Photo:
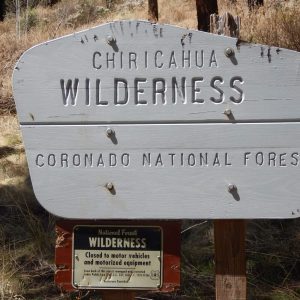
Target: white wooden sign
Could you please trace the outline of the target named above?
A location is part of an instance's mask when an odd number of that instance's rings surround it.
[[[26,149],[32,181],[37,198],[46,209],[57,215],[69,218],[99,219],[158,218],[291,218],[300,216],[300,187],[297,183],[300,176],[300,56],[298,52],[261,45],[241,43],[236,39],[165,25],[160,25],[142,21],[117,21],[41,44],[29,50],[20,58],[14,73],[14,94]]]

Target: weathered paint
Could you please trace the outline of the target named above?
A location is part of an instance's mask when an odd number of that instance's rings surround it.
[[[108,225],[76,225],[73,230],[73,249],[72,253],[73,261],[72,269],[73,269],[72,283],[74,287],[84,289],[126,289],[157,290],[162,287],[163,273],[163,228],[156,226]]]
[[[163,270],[162,274],[163,276],[162,285],[159,289],[160,292],[173,292],[179,289],[180,283],[180,238],[181,222],[175,221],[156,221],[154,222],[142,220],[144,221],[106,221],[102,220],[101,222],[81,220],[72,221],[60,220],[56,225],[57,243],[56,241],[55,256],[56,268],[55,277],[55,281],[63,290],[71,291],[75,289],[72,285],[72,260],[73,228],[78,225],[84,225],[95,226],[100,225],[141,226],[160,226],[163,231]]]
[[[297,183],[300,172],[300,123],[270,123],[266,124],[193,124],[159,125],[113,125],[115,135],[113,139],[106,137],[107,126],[93,125],[74,125],[24,126],[23,131],[30,172],[36,196],[45,208],[56,215],[70,218],[111,219],[143,218],[148,219],[213,218],[290,218],[300,216],[300,204],[299,199],[300,187]],[[229,193],[228,187],[232,183],[238,188],[236,192]],[[110,191],[107,187],[108,183],[114,184]]]
[[[28,50],[20,59],[15,69],[13,81],[14,95],[21,124],[32,123],[68,123],[83,124],[87,122],[98,123],[141,123],[184,122],[231,121],[224,113],[225,109],[232,109],[234,121],[275,120],[300,120],[300,54],[294,51],[261,45],[239,43],[237,39],[166,25],[154,24],[142,21],[116,21],[38,45]],[[235,54],[229,58],[224,54],[225,48],[232,48]],[[185,98],[182,91],[182,82],[185,87]]]
[[[165,25],[154,24],[142,21],[117,21],[41,44],[27,51],[20,59],[14,72],[14,93],[34,189],[38,200],[50,212],[63,217],[79,219],[153,219],[210,218],[214,219],[251,218],[291,218],[300,216],[299,188],[297,182],[299,177],[300,147],[300,54],[294,51],[261,45],[241,43],[236,39]]]

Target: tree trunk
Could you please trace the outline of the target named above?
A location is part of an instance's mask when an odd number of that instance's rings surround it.
[[[218,9],[217,0],[196,0],[197,14],[198,26],[198,30],[209,32],[210,28],[210,15],[213,14],[218,14]]]
[[[0,2],[0,21],[4,21],[5,16],[6,12],[6,8],[5,1],[3,0],[1,1]]]
[[[148,13],[149,19],[151,22],[155,22],[155,24],[158,20],[158,5],[157,0],[148,0]]]

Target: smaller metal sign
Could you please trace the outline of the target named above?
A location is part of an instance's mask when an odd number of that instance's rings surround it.
[[[139,226],[113,226],[99,225],[91,226],[81,225],[75,227],[73,233],[73,273],[72,282],[74,287],[86,289],[95,289],[99,288],[110,289],[116,288],[123,289],[129,288],[142,289],[156,289],[161,287],[162,283],[162,231],[161,227]]]

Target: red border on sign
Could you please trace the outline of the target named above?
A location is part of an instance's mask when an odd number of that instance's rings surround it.
[[[55,260],[57,269],[55,273],[55,280],[56,284],[66,291],[72,291],[76,290],[72,285],[72,244],[73,228],[78,225],[95,225],[138,226],[160,226],[163,232],[162,237],[163,235],[163,278],[161,287],[155,291],[166,292],[171,292],[179,289],[180,285],[180,238],[181,222],[177,221],[141,221],[137,220],[131,221],[111,221],[107,221],[63,220],[56,222],[56,235]],[[133,289],[125,288],[128,290],[135,290]],[[103,290],[110,290],[108,289],[100,289]]]

